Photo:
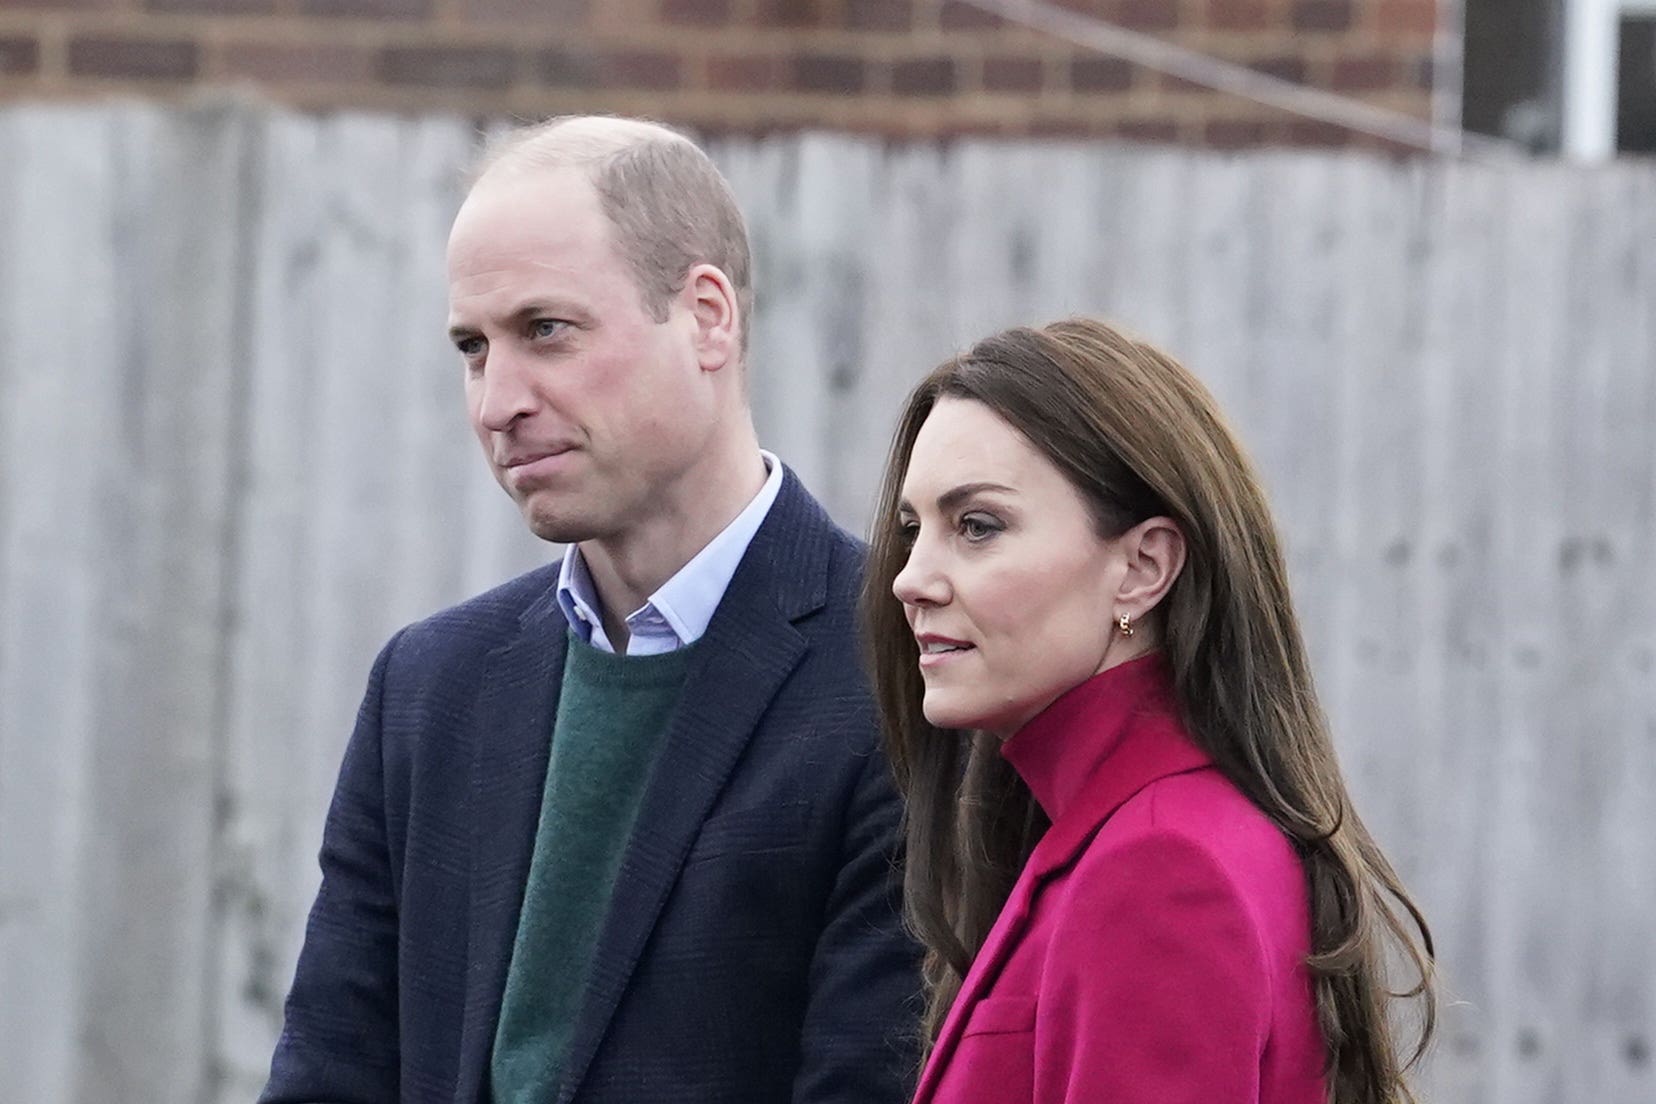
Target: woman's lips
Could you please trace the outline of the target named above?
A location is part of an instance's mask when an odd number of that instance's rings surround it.
[[[930,634],[924,634],[916,638],[920,649],[919,662],[922,669],[935,669],[946,665],[974,651],[976,647],[967,642]]]

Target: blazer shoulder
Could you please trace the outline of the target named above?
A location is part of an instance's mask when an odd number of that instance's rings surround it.
[[[1243,873],[1299,870],[1298,856],[1285,833],[1217,769],[1211,766],[1158,779],[1130,798],[1105,825],[1097,842],[1114,847],[1142,838],[1178,839],[1207,855],[1225,869]]]
[[[1282,939],[1297,944],[1307,939],[1308,903],[1303,864],[1290,838],[1214,767],[1209,767],[1156,780],[1131,798],[1107,821],[1081,858],[1079,867],[1115,866],[1129,854],[1151,869],[1158,866],[1201,881],[1237,899],[1261,933],[1274,932],[1271,943]]]
[[[443,609],[403,628],[386,647],[394,650],[398,664],[445,665],[480,657],[512,638],[519,631],[522,617],[539,602],[556,602],[553,593],[558,577],[557,562],[532,570],[462,602]]]
[[[830,593],[838,600],[856,602],[860,597],[867,561],[867,546],[862,540],[834,524],[829,531],[828,539],[830,552],[829,559]]]

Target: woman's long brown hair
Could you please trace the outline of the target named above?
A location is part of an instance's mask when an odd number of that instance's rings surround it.
[[[938,730],[925,720],[916,644],[891,587],[907,556],[896,511],[916,434],[939,398],[956,397],[982,402],[1018,430],[1082,492],[1107,538],[1153,515],[1173,518],[1186,536],[1185,568],[1154,615],[1187,728],[1218,768],[1293,841],[1309,886],[1312,950],[1309,958],[1333,1104],[1393,1104],[1414,1099],[1403,1077],[1430,1041],[1437,1012],[1429,925],[1353,808],[1338,765],[1290,599],[1284,558],[1261,484],[1205,386],[1167,355],[1094,320],[1074,319],[1039,329],[1017,328],[991,337],[936,369],[909,397],[891,448],[874,527],[863,609],[875,688],[897,782],[907,799],[905,899],[909,923],[927,948],[924,1036],[928,1050],[967,971],[1047,822],[1029,790],[998,753],[998,740],[983,734]],[[1412,999],[1418,1012],[1417,1038],[1405,1057],[1397,1013]],[[1388,957],[1409,966],[1412,985],[1398,993],[1388,986]]]

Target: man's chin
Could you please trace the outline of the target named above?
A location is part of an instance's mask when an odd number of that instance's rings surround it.
[[[529,530],[540,539],[556,544],[571,544],[589,540],[598,535],[598,529],[589,518],[575,514],[567,509],[554,509],[532,498],[520,504],[520,511]]]

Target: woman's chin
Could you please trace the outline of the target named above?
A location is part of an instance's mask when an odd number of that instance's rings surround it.
[[[992,719],[980,708],[974,708],[968,703],[948,700],[953,695],[941,695],[934,692],[927,694],[923,702],[923,712],[927,722],[938,728],[955,729],[983,729]]]
[[[973,727],[971,714],[967,711],[963,711],[949,703],[934,701],[935,694],[927,694],[923,704],[923,713],[928,723],[939,728],[968,728]]]

